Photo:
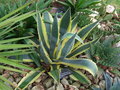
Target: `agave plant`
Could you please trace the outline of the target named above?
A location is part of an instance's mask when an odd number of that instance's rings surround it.
[[[86,26],[78,30],[76,30],[77,25],[78,21],[77,16],[75,19],[71,20],[71,15],[70,8],[63,16],[63,17],[58,20],[57,15],[53,18],[49,12],[45,12],[41,17],[41,13],[37,14],[36,18],[38,35],[39,39],[37,43],[33,42],[29,40],[28,43],[39,44],[39,47],[37,47],[36,51],[37,52],[30,55],[31,59],[31,61],[35,63],[38,67],[36,70],[37,71],[32,71],[23,78],[18,84],[18,88],[23,89],[24,89],[30,84],[34,82],[42,73],[46,73],[50,75],[56,82],[60,82],[60,76],[61,70],[67,67],[72,73],[72,74],[75,78],[83,83],[90,83],[90,80],[79,70],[77,69],[83,69],[87,71],[93,75],[93,76],[95,75],[97,71],[97,67],[95,63],[91,60],[84,58],[79,58],[75,57],[77,56],[89,49],[90,45],[91,44],[95,43],[98,39],[85,43],[83,42],[92,29],[93,28],[97,25],[98,22],[93,23]]]

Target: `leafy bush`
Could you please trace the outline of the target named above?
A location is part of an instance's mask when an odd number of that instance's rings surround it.
[[[91,17],[88,15],[95,14],[96,14],[96,10],[101,6],[96,5],[102,2],[100,1],[102,0],[67,0],[63,1],[63,2],[58,0],[59,3],[65,6],[65,9],[71,8],[72,16],[73,17],[75,17],[78,13],[79,15],[79,17],[80,23],[78,23],[79,27],[82,27],[86,25],[87,24],[91,23]]]
[[[37,5],[39,10],[41,10],[47,8],[53,0],[45,1],[47,0],[7,0],[7,2],[3,0],[0,0],[0,14],[1,12],[0,17],[6,16],[4,15],[8,14],[13,11],[22,6],[26,3],[31,2],[31,4],[27,6],[23,9],[20,11],[18,12],[20,13],[24,13],[29,12],[35,10],[36,10],[36,3]]]
[[[24,5],[15,10],[1,18],[0,19],[0,69],[4,69],[9,70],[16,72],[23,73],[28,73],[19,69],[35,70],[33,68],[29,67],[24,64],[19,63],[17,60],[9,59],[10,56],[14,56],[26,54],[32,53],[31,50],[31,49],[28,48],[30,47],[34,47],[33,45],[21,44],[11,44],[14,42],[25,39],[32,37],[30,36],[18,38],[6,39],[8,33],[16,28],[17,26],[14,27],[13,25],[18,22],[27,18],[36,14],[36,12],[30,12],[17,16],[15,15],[14,17],[14,14],[24,8],[30,4],[31,3],[28,3]],[[4,77],[1,74],[0,76],[0,88],[1,90],[5,90],[9,88],[9,90],[10,90],[12,89],[1,81],[4,81],[8,83],[14,87],[16,87],[13,83],[9,81]],[[20,69],[12,68],[15,67],[16,67]]]
[[[105,40],[101,43],[100,42],[94,45],[92,45],[90,50],[89,51],[90,58],[95,61],[95,62],[104,66],[113,67],[118,67],[119,69],[120,59],[119,61],[120,57],[120,54],[119,56],[120,52],[120,48],[118,47],[113,47],[116,43],[120,41],[120,37],[118,36],[116,37],[109,37],[109,38]]]
[[[15,11],[14,15],[13,13],[13,17],[16,16],[20,16],[18,15],[25,14],[22,16],[17,18],[21,19],[27,17],[28,17],[30,18],[27,18],[21,21],[21,20],[17,23],[15,24],[14,25],[14,26],[19,25],[17,28],[14,28],[16,29],[8,33],[9,34],[7,38],[23,37],[32,35],[37,33],[35,29],[36,29],[36,23],[34,19],[34,17],[30,17],[28,16],[30,15],[34,12],[34,13],[37,13],[33,11],[37,10],[36,9],[37,6],[37,9],[40,11],[38,12],[42,12],[46,10],[47,10],[47,9],[52,1],[52,0],[47,1],[43,0],[36,0],[38,1],[34,0],[15,0],[15,2],[12,1],[14,0],[8,0],[8,2],[7,3],[1,2],[0,8],[1,10],[0,9],[1,17],[2,17],[10,12],[14,12]],[[18,11],[20,12],[16,12],[17,11],[16,9],[20,7],[23,7],[26,2],[28,4],[30,4],[25,7],[24,7],[25,8]],[[25,43],[23,40],[21,43]]]

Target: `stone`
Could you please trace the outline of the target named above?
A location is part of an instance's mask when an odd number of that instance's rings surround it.
[[[82,86],[82,88],[81,86],[79,90],[86,90],[85,87]]]
[[[99,83],[99,86],[104,90],[105,90],[105,80],[101,80]]]
[[[18,78],[16,78],[16,83],[17,83],[23,78],[20,77]]]
[[[64,90],[64,88],[62,84],[60,82],[57,86],[56,90]]]
[[[37,85],[35,86],[30,90],[45,90],[43,86],[41,85]]]
[[[65,85],[69,85],[69,83],[64,77],[61,81],[62,84]]]
[[[51,87],[53,85],[54,81],[52,78],[50,78],[46,79],[43,83],[43,85],[47,88]]]
[[[72,85],[77,87],[78,89],[80,87],[80,83],[78,82],[74,82]]]
[[[51,87],[46,90],[55,90],[55,85]]]
[[[8,79],[9,81],[14,82],[14,79],[11,75]]]
[[[69,88],[69,90],[79,90],[76,86],[70,85]]]
[[[32,89],[32,84],[30,84],[27,89],[30,90]]]

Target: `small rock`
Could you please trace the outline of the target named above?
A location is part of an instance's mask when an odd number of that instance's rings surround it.
[[[76,86],[70,85],[69,88],[69,90],[79,90]]]
[[[17,86],[17,83],[15,82],[13,82],[14,86],[18,87]]]
[[[27,89],[30,90],[32,89],[32,84],[30,84]]]
[[[93,80],[93,76],[91,75],[88,76],[90,80]]]
[[[77,87],[78,89],[80,87],[80,83],[78,82],[74,82],[72,85]]]
[[[82,88],[81,86],[79,90],[86,90],[85,87],[82,86]]]
[[[18,73],[14,73],[13,76],[14,78],[18,78],[19,76],[19,74]]]
[[[102,75],[98,78],[101,80],[103,80],[103,75]]]
[[[95,85],[92,87],[99,88],[101,87],[99,85]]]
[[[94,84],[98,84],[99,80],[99,78],[97,76],[94,81],[93,80]]]
[[[18,78],[16,78],[16,83],[17,83],[23,78],[20,77]]]
[[[10,76],[8,75],[10,74],[6,73],[2,75],[3,77],[8,78]]]
[[[102,80],[99,82],[99,86],[104,90],[105,90],[105,82],[106,81]]]
[[[61,81],[62,84],[65,85],[69,85],[69,83],[64,77]]]
[[[45,90],[43,86],[41,85],[36,85],[38,86],[34,86],[31,90]]]
[[[8,79],[9,81],[14,82],[14,79],[11,75]]]
[[[55,90],[55,86],[53,86],[47,89],[48,90]]]
[[[64,90],[64,88],[62,84],[60,82],[57,86],[56,90]]]
[[[52,78],[50,78],[46,79],[43,83],[43,85],[47,88],[51,87],[54,81]]]

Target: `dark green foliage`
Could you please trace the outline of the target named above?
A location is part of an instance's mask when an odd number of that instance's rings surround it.
[[[63,1],[63,2],[58,0],[58,2],[64,6],[64,9],[68,10],[66,9],[71,8],[71,13],[73,18],[74,17],[78,14],[79,14],[79,18],[77,19],[81,22],[78,24],[80,28],[81,27],[82,27],[86,25],[87,24],[91,23],[91,17],[90,19],[89,15],[96,12],[93,12],[97,10],[96,9],[100,6],[97,6],[98,3],[102,3],[101,2],[100,0],[67,0]]]
[[[88,51],[91,58],[97,63],[101,64],[105,66],[114,67],[119,67],[120,61],[120,48],[119,47],[115,47],[115,45],[113,48],[113,45],[117,44],[115,43],[119,41],[120,37],[115,37],[117,38],[111,37],[108,38],[110,39],[107,39],[101,43],[99,41],[97,44],[93,45],[91,45],[91,49]]]

